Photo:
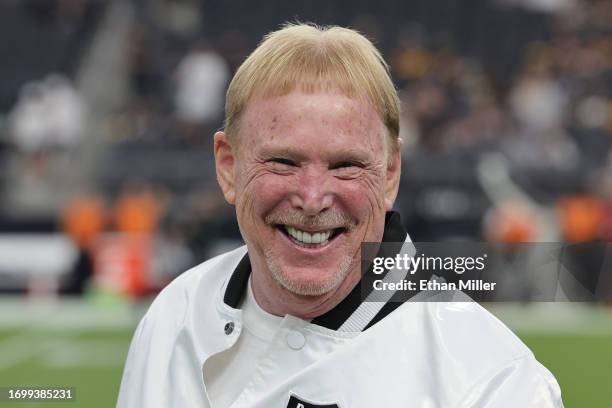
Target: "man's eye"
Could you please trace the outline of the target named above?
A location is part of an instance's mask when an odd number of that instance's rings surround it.
[[[343,161],[335,164],[330,167],[330,169],[334,170],[335,169],[344,169],[356,167],[357,168],[363,167],[363,166],[356,162],[347,161]]]
[[[281,158],[274,158],[267,160],[268,168],[273,172],[279,174],[291,174],[297,166],[297,163],[289,159]]]
[[[291,160],[283,158],[273,158],[269,160],[269,162],[274,163],[280,164],[288,166],[296,166],[296,163]]]
[[[344,179],[353,179],[359,177],[364,167],[361,163],[352,161],[343,161],[337,163],[330,166],[330,170],[333,170],[337,178]]]

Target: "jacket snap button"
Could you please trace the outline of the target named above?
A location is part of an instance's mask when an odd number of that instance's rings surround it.
[[[234,329],[235,325],[234,322],[229,322],[225,324],[224,329],[225,334],[228,335],[232,333]]]
[[[287,343],[290,348],[294,350],[298,350],[300,349],[305,345],[306,341],[305,336],[301,333],[298,331],[292,330],[287,334],[286,339]]]

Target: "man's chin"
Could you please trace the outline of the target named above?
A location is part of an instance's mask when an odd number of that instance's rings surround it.
[[[284,277],[274,276],[275,280],[287,291],[295,295],[307,297],[319,297],[331,292],[340,284],[333,281],[304,281],[292,279],[282,279]]]
[[[332,271],[326,269],[316,274],[316,268],[308,270],[303,270],[303,268],[294,269],[290,267],[281,267],[271,258],[266,256],[268,267],[274,280],[282,287],[289,292],[296,295],[313,297],[322,296],[333,291],[341,285],[349,274],[352,264],[352,259],[347,257],[339,264],[334,267]]]

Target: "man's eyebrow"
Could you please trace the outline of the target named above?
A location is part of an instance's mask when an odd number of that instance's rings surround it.
[[[303,160],[306,156],[302,153],[297,150],[290,147],[276,146],[264,146],[260,149],[260,155],[266,158],[277,157],[286,157],[291,158],[297,160]]]
[[[367,161],[371,160],[371,154],[367,151],[362,149],[350,148],[341,148],[343,149],[334,150],[328,154],[328,160],[331,161],[352,160],[363,161]]]
[[[265,156],[289,156],[293,157],[298,156],[303,156],[303,153],[301,153],[296,149],[290,146],[269,146],[263,145],[261,148],[260,153]]]
[[[371,154],[366,150],[349,147],[345,147],[325,153],[323,157],[330,162],[335,162],[349,160],[367,162],[371,160]],[[263,146],[260,151],[260,156],[265,158],[278,157],[283,157],[290,158],[297,161],[302,161],[307,159],[307,155],[304,152],[289,146]]]

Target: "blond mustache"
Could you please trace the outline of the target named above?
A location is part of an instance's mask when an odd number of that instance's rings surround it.
[[[338,211],[326,212],[313,216],[308,216],[296,211],[286,211],[284,212],[271,214],[265,217],[265,222],[268,224],[280,224],[294,226],[301,226],[316,229],[323,230],[341,228],[345,228],[350,231],[355,226],[355,222],[347,215]]]

